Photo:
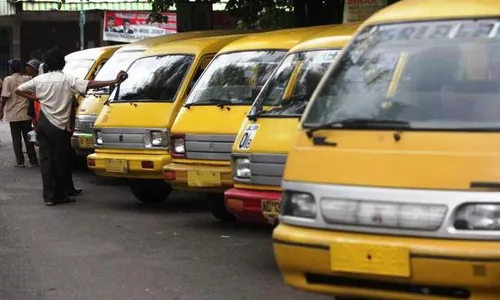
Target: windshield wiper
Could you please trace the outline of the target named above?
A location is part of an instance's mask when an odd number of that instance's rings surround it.
[[[217,107],[221,107],[222,108],[227,105],[231,105],[233,101],[220,99],[214,98],[210,98],[212,99],[206,99],[202,101],[185,104],[185,107],[189,109],[191,106],[202,105],[212,104],[216,104]]]
[[[315,131],[337,127],[342,128],[373,128],[396,129],[407,129],[411,128],[411,124],[406,121],[386,119],[360,118],[350,118],[342,120],[329,122],[316,126],[308,128],[306,133],[309,138],[312,138]]]
[[[263,110],[261,105],[260,110],[255,113],[251,115],[247,115],[247,118],[251,121],[256,121],[258,117],[262,115],[264,113],[268,113],[285,108],[287,109],[290,106],[294,105],[298,103],[302,104],[305,103],[307,104],[308,100],[304,95],[299,95],[301,96],[297,96],[286,99],[283,99],[280,104],[282,106],[276,106],[271,108],[271,109],[267,110]]]

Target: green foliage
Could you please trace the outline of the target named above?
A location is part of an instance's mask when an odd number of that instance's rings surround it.
[[[267,28],[271,29],[278,28],[286,28],[294,26],[293,0],[229,0],[225,9],[240,20],[238,27],[241,29],[254,29]],[[150,15],[150,21],[166,21],[164,16],[161,15],[162,12],[167,12],[171,6],[178,3],[187,2],[186,0],[149,0],[152,5],[152,11]],[[197,2],[207,2],[216,3],[221,0],[197,0]]]
[[[162,12],[168,12],[172,6],[178,3],[189,2],[191,2],[188,0],[148,0],[152,5],[152,10],[150,14],[150,21],[162,22],[166,22],[167,18],[166,17],[161,15]],[[216,3],[221,1],[219,0],[196,0],[196,2],[205,2]]]
[[[243,29],[256,29],[269,28],[269,29],[294,27],[293,0],[229,0],[225,9],[240,20],[239,27]]]

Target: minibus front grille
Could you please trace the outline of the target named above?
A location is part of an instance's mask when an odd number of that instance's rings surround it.
[[[192,134],[186,134],[185,138],[186,156],[187,159],[212,160],[225,161],[229,161],[232,147],[236,137],[235,135],[226,135]]]
[[[470,291],[466,289],[457,287],[432,286],[426,285],[416,285],[390,282],[385,282],[363,279],[354,279],[345,277],[306,273],[306,279],[309,284],[331,285],[361,289],[405,293],[409,295],[444,297],[451,299],[469,299],[471,295]]]
[[[287,155],[283,154],[250,154],[250,162],[251,176],[250,183],[255,185],[276,186],[280,186],[283,175],[285,165],[286,161]]]
[[[152,131],[161,131],[165,129],[149,128],[116,128],[106,127],[104,128],[98,128],[94,131],[100,131],[102,135],[103,144],[97,147],[103,149],[114,149],[137,150],[146,150],[144,149],[153,150],[167,150],[167,145],[153,148],[148,148],[144,140],[146,134]]]

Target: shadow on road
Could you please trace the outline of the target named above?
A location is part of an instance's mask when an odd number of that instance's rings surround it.
[[[214,218],[212,219],[194,220],[184,226],[202,232],[210,233],[214,231],[220,232],[221,230],[229,231],[234,234],[259,234],[257,235],[267,234],[271,235],[274,227],[265,225],[245,223],[238,222],[230,223],[220,222]]]
[[[111,208],[122,211],[158,215],[168,213],[197,213],[207,211],[205,204],[198,194],[186,194],[174,192],[170,195],[170,199],[160,203],[153,203],[149,204],[141,203],[131,196],[131,199],[125,199],[120,202],[114,201],[108,203]]]

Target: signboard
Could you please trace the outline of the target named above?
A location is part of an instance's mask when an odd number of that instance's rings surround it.
[[[168,34],[177,33],[177,17],[175,13],[164,13],[163,15],[168,17],[168,21],[164,23],[155,22],[151,23],[148,20],[149,16],[149,12],[137,11],[126,12],[114,11],[106,11],[105,16],[103,32],[103,40],[121,42],[133,42],[147,38]]]
[[[364,21],[377,11],[387,6],[387,0],[346,0],[344,8],[344,23],[360,22]]]

